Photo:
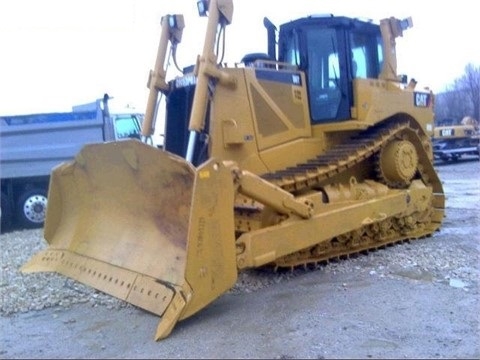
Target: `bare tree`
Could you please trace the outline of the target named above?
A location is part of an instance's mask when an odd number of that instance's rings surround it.
[[[465,102],[464,95],[460,92],[452,85],[447,88],[446,91],[437,95],[435,105],[435,114],[436,122],[447,119],[453,119],[458,121],[464,116],[465,112]]]
[[[480,66],[476,66],[470,63],[465,68],[465,73],[459,78],[454,80],[453,84],[449,86],[445,92],[438,94],[436,98],[435,111],[437,121],[449,118],[459,120],[466,116],[471,116],[480,121]]]
[[[480,66],[475,67],[473,64],[468,64],[465,69],[465,74],[458,80],[458,84],[460,88],[465,89],[465,95],[469,97],[472,106],[470,114],[465,114],[468,115],[473,116],[476,120],[480,120]]]

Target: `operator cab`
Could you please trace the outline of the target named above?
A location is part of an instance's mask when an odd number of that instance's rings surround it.
[[[383,57],[383,45],[379,26],[371,22],[330,15],[328,16],[312,16],[296,20],[280,26],[278,46],[278,61],[288,63],[296,66],[306,74],[310,113],[312,123],[317,123],[346,120],[352,118],[350,110],[354,104],[353,93],[353,78],[378,78],[382,69]]]

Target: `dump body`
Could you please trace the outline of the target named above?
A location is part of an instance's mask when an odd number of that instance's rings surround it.
[[[44,222],[49,178],[53,168],[63,162],[72,160],[85,144],[121,140],[133,136],[138,138],[141,126],[143,115],[139,113],[105,113],[102,99],[91,103],[74,106],[71,112],[30,114],[26,115],[0,116],[0,143],[1,155],[0,159],[2,200],[2,228],[7,229],[10,221],[22,227],[37,227],[42,226]]]
[[[209,16],[203,51],[194,68],[165,84],[157,69],[151,76],[159,86],[150,88],[167,96],[165,142],[162,151],[134,141],[94,145],[83,148],[73,161],[58,167],[53,171],[49,198],[55,205],[48,208],[45,237],[50,246],[23,267],[23,271],[55,271],[83,282],[161,316],[155,339],[167,337],[177,322],[195,314],[233,286],[239,272],[253,267],[293,268],[335,259],[396,243],[432,235],[442,224],[445,204],[442,186],[434,168],[431,138],[433,129],[433,94],[426,90],[416,90],[414,82],[406,83],[396,73],[395,39],[413,24],[411,20],[385,19],[378,24],[342,17],[307,17],[280,26],[277,53],[272,55],[275,39],[269,24],[269,54],[245,56],[248,61],[230,66],[218,63],[215,43],[232,19],[233,3],[228,0],[211,0],[198,2],[200,13]],[[176,15],[162,18],[162,36],[175,33]],[[167,49],[159,49],[160,59]]]

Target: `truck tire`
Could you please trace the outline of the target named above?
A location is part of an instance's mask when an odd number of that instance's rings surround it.
[[[10,204],[6,195],[2,192],[0,196],[1,196],[1,227],[0,232],[2,233],[9,230],[12,224],[12,210]]]
[[[46,189],[40,188],[27,189],[20,197],[19,197],[16,210],[16,220],[19,226],[23,228],[35,228],[42,227],[44,224],[46,214],[47,200],[47,193]]]

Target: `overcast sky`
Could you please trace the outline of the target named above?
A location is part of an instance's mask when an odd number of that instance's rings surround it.
[[[178,52],[178,62],[181,67],[191,65],[202,48],[206,19],[198,17],[195,0],[1,0],[0,8],[0,115],[9,115],[42,112],[69,111],[72,105],[93,101],[107,92],[118,100],[131,103],[144,112],[148,90],[146,86],[148,72],[154,65],[160,31],[160,20],[163,15],[178,13],[184,15],[186,25]],[[378,20],[390,16],[401,18],[412,16],[414,27],[405,32],[403,38],[397,40],[398,70],[417,80],[421,84],[439,92],[463,74],[465,66],[469,63],[480,65],[480,57],[478,12],[474,8],[475,1],[467,0],[446,1],[422,0],[242,0],[234,0],[233,23],[227,27],[226,62],[239,61],[246,52],[266,52],[266,33],[262,18],[266,16],[276,25],[305,15],[330,13]]]

